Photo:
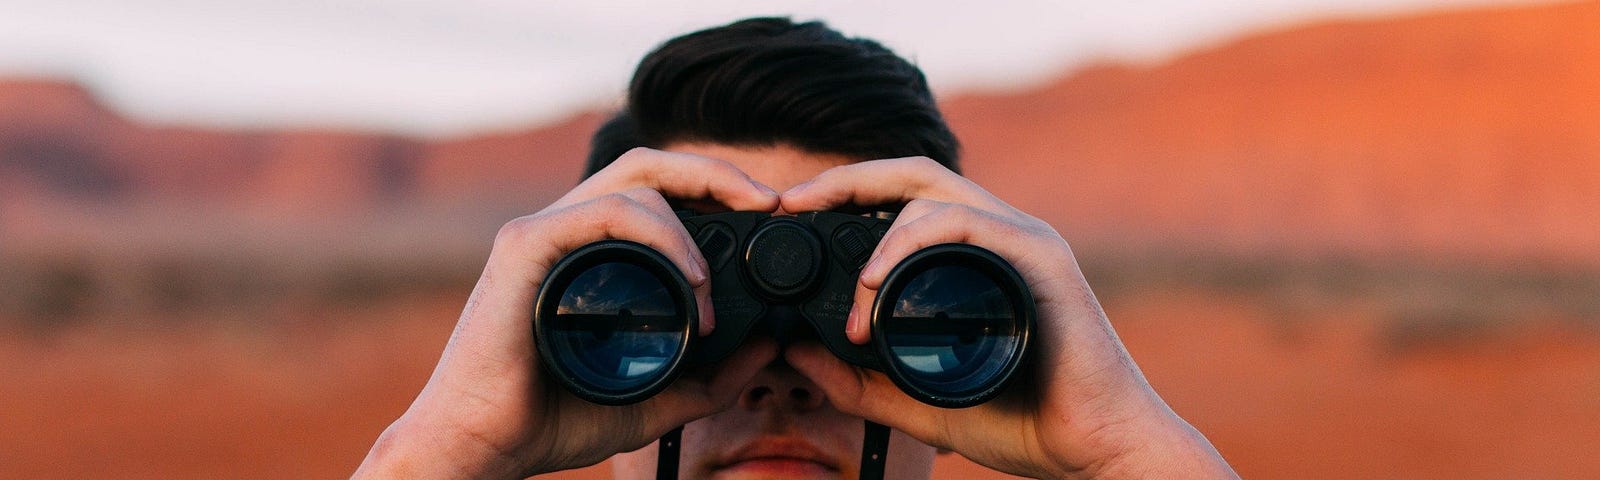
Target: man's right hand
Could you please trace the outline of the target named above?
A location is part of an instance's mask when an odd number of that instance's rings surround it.
[[[715,203],[734,210],[772,212],[779,206],[778,195],[725,161],[641,148],[632,150],[540,212],[508,222],[497,235],[490,258],[427,385],[407,411],[382,434],[354,476],[390,477],[514,478],[595,464],[614,454],[641,448],[671,429],[730,407],[750,378],[777,355],[771,342],[751,342],[713,371],[684,375],[661,393],[641,403],[624,407],[602,407],[577,398],[556,385],[539,366],[530,323],[533,298],[550,267],[566,253],[591,242],[609,239],[631,240],[647,245],[671,259],[694,288],[699,306],[699,329],[702,336],[714,329],[706,263],[665,199]]]

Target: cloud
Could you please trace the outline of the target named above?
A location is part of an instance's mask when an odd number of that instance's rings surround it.
[[[940,313],[952,318],[987,318],[999,313],[1008,315],[1012,307],[1010,302],[1000,288],[981,274],[968,268],[951,266],[934,268],[912,279],[901,293],[895,304],[894,316],[903,317],[933,317]]]
[[[575,277],[562,298],[557,308],[557,314],[616,314],[625,308],[633,315],[671,315],[676,313],[676,305],[668,289],[646,270],[630,264],[618,263],[607,263],[592,268]]]

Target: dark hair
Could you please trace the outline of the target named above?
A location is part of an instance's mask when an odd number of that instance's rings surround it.
[[[753,18],[680,36],[664,43],[641,60],[630,85],[626,107],[598,129],[593,138],[585,175],[592,175],[630,149],[641,146],[657,148],[675,142],[708,142],[747,146],[787,144],[806,151],[869,158],[928,156],[958,173],[959,144],[941,116],[921,70],[873,40],[847,37],[820,22],[794,23],[786,18]]]

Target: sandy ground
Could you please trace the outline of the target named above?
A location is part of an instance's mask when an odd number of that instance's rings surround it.
[[[1600,478],[1600,457],[1587,450],[1600,443],[1600,333],[1580,323],[1551,319],[1520,321],[1523,326],[1417,342],[1396,343],[1396,335],[1359,308],[1291,319],[1247,300],[1177,292],[1118,299],[1106,306],[1135,358],[1174,408],[1208,436],[1246,478]],[[123,322],[141,327],[80,326],[64,332],[13,332],[0,338],[0,473],[0,478],[329,478],[348,476],[380,431],[403,410],[423,384],[449,332],[460,302],[452,295],[389,303],[377,308],[316,308],[260,324],[185,318],[165,323]],[[948,454],[935,470],[941,479],[1002,477]],[[609,478],[604,464],[552,478]]]

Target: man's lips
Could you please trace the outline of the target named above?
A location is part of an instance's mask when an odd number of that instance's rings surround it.
[[[729,454],[719,463],[718,470],[756,471],[774,475],[787,473],[794,474],[821,473],[838,470],[838,462],[824,454],[809,442],[802,438],[789,436],[762,436]]]

